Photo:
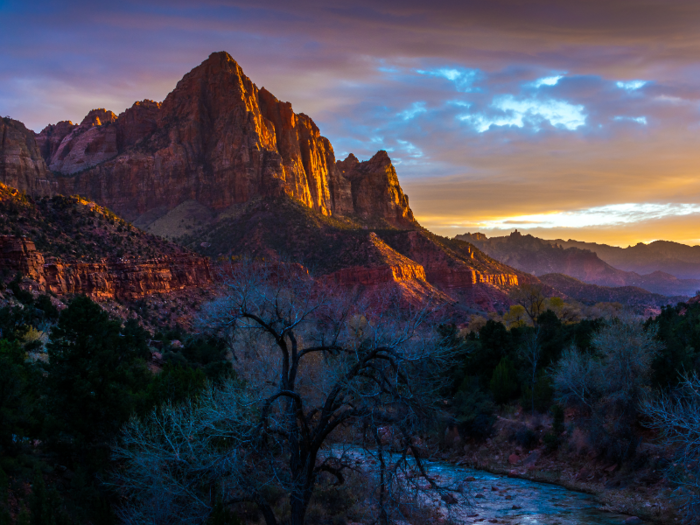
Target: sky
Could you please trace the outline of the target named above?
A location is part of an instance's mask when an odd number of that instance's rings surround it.
[[[0,115],[14,117],[36,131],[60,120],[80,121],[91,108],[104,107],[118,113],[142,99],[163,100],[180,78],[214,51],[228,51],[257,85],[292,103],[294,111],[309,114],[332,143],[338,159],[351,152],[365,160],[382,148],[389,152],[416,217],[428,229],[447,236],[479,231],[491,236],[506,235],[514,229],[549,239],[576,239],[622,246],[661,239],[700,245],[700,3],[695,0],[527,0],[440,1],[298,0],[246,0],[32,1],[0,0]]]

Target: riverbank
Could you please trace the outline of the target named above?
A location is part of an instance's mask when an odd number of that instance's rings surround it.
[[[582,437],[575,432],[571,435],[563,434],[556,448],[544,444],[544,435],[551,430],[551,421],[545,416],[499,417],[492,437],[484,441],[462,441],[456,432],[447,433],[441,447],[441,459],[455,465],[526,480],[553,484],[568,489],[593,495],[600,503],[603,510],[637,517],[645,522],[663,524],[680,523],[678,505],[682,495],[678,489],[673,487],[664,476],[664,467],[669,461],[668,452],[652,444],[642,444],[635,458],[626,464],[617,464],[598,457],[586,447]]]

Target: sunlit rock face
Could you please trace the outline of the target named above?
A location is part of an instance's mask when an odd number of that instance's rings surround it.
[[[212,273],[207,259],[186,253],[137,261],[114,259],[105,259],[100,262],[64,262],[53,259],[45,263],[44,255],[37,251],[34,242],[24,237],[0,235],[0,270],[12,273],[18,272],[35,282],[38,290],[59,295],[85,294],[99,300],[116,298],[133,300],[155,293],[165,293],[192,287],[205,286],[212,282]]]
[[[351,186],[352,208],[355,214],[367,219],[377,214],[396,226],[409,226],[416,223],[408,202],[408,198],[401,189],[396,171],[386,151],[380,151],[368,161],[361,162],[352,154],[346,159],[336,165],[341,177],[350,181]]]
[[[213,210],[219,210],[260,197],[286,195],[325,215],[355,215],[370,220],[380,219],[397,227],[415,227],[415,221],[388,155],[382,151],[369,161],[360,163],[353,156],[337,164],[332,146],[309,116],[294,112],[290,103],[280,101],[267,90],[258,88],[226,52],[215,53],[183,78],[161,104],[150,101],[139,102],[119,116],[105,109],[93,110],[78,126],[66,121],[48,126],[36,137],[35,149],[40,150],[47,166],[56,176],[59,192],[87,196],[132,220],[153,209],[172,209],[183,202],[193,200]],[[15,186],[29,191],[30,186],[25,182]]]
[[[21,122],[8,118],[0,118],[0,182],[18,188],[35,195],[50,195],[55,192],[56,184],[43,158],[32,131],[27,129]]]

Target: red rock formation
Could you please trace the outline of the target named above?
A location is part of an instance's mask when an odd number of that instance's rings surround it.
[[[43,157],[49,165],[53,159],[54,159],[62,142],[77,126],[70,121],[62,121],[54,125],[47,125],[36,137],[36,141]]]
[[[99,300],[114,298],[125,299],[137,299],[153,293],[164,293],[191,287],[205,286],[212,282],[212,273],[207,259],[191,255],[182,255],[163,257],[147,260],[105,260],[99,263],[63,262],[56,260],[45,262],[42,254],[36,251],[34,243],[26,238],[14,236],[0,236],[0,271],[4,270],[10,273],[19,272],[38,283],[38,290],[51,292],[59,295],[74,294],[85,294]]]
[[[51,155],[45,157],[49,167],[52,171],[68,174],[72,174],[89,168],[114,157],[118,154],[117,139],[117,127],[110,125],[117,121],[117,116],[113,112],[103,109],[97,109],[89,112],[79,126],[72,126],[70,122],[62,122],[54,127],[49,126],[42,131],[37,138],[37,143],[41,146],[42,153]]]
[[[8,271],[13,275],[18,272],[38,282],[43,283],[43,274],[44,258],[41,253],[37,252],[34,243],[30,240],[23,237],[2,235],[0,237],[0,269]]]
[[[155,293],[165,293],[192,287],[199,287],[207,285],[212,282],[211,271],[207,259],[191,256],[180,256],[141,261],[106,261],[102,263],[74,263],[66,264],[56,261],[45,265],[43,269],[47,290],[59,295],[72,294],[86,294],[98,300],[114,298],[133,300]]]
[[[81,123],[79,127],[80,129],[85,130],[94,127],[98,127],[115,122],[116,122],[118,116],[111,111],[102,108],[91,110]]]
[[[0,182],[35,195],[49,195],[55,192],[56,186],[37,145],[32,131],[27,129],[22,123],[8,118],[0,118]]]
[[[366,290],[377,292],[382,291],[396,291],[405,300],[417,304],[428,298],[449,303],[454,302],[452,298],[438,289],[428,282],[424,268],[419,264],[397,252],[384,242],[375,233],[370,233],[361,250],[367,252],[363,258],[368,261],[368,266],[354,266],[341,269],[326,276],[326,281],[348,288],[361,287]]]
[[[341,175],[351,183],[352,206],[354,213],[363,218],[382,218],[394,226],[405,227],[415,226],[415,221],[406,196],[401,189],[396,172],[386,151],[381,150],[367,162],[360,162],[352,153],[346,160],[337,162],[337,168]]]
[[[184,77],[161,105],[151,101],[139,102],[118,117],[105,110],[93,110],[78,127],[65,122],[45,128],[36,139],[51,170],[75,176],[58,178],[61,193],[84,195],[132,220],[150,210],[161,208],[172,209],[184,201],[194,200],[212,209],[221,209],[256,198],[285,194],[326,215],[356,215],[369,220],[379,219],[400,227],[415,227],[415,222],[388,156],[383,151],[371,160],[346,169],[348,162],[336,164],[332,146],[308,115],[294,113],[290,103],[280,101],[265,89],[258,89],[229,55],[223,52],[214,54]]]
[[[453,249],[435,241],[429,233],[422,231],[412,231],[397,235],[394,244],[401,253],[422,265],[425,269],[428,281],[448,292],[454,290],[467,289],[479,284],[487,284],[507,289],[518,285],[518,276],[508,267],[490,259],[469,244],[460,244],[458,249]]]
[[[150,100],[144,100],[135,104],[120,115],[116,122],[118,133],[118,139],[119,151],[122,152],[132,146],[133,146],[152,134],[157,128],[161,104]]]

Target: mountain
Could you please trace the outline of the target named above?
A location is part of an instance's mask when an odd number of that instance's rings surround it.
[[[138,230],[99,205],[81,198],[56,196],[33,199],[13,188],[0,183],[0,273],[7,281],[19,273],[31,280],[30,286],[42,291],[61,295],[86,294],[99,299],[138,299],[157,292],[170,292],[187,288],[207,286],[212,282],[212,273],[208,260],[179,246]]]
[[[13,131],[13,146],[3,146],[0,162],[17,167],[0,175],[0,181],[35,194],[40,181],[49,180],[52,184],[43,193],[83,194],[133,222],[148,212],[152,218],[171,210],[183,202],[192,200],[212,210],[219,210],[257,198],[286,195],[325,215],[354,215],[409,227],[415,222],[406,197],[400,187],[396,172],[384,151],[367,162],[359,162],[353,155],[337,163],[331,145],[308,115],[294,113],[290,103],[280,101],[268,91],[253,84],[229,54],[215,53],[184,77],[162,103],[145,100],[137,103],[120,115],[104,109],[92,110],[78,126],[68,121],[50,125],[35,137],[14,120],[4,126]],[[15,161],[17,147],[27,162]]]
[[[0,180],[10,182],[34,197],[79,194],[115,212],[142,229],[185,245],[215,260],[244,254],[304,262],[314,271],[342,285],[398,289],[408,300],[431,295],[454,305],[482,310],[507,309],[509,289],[533,278],[497,262],[467,243],[440,238],[424,230],[415,219],[388,154],[383,150],[364,162],[352,155],[336,161],[332,146],[308,115],[296,114],[289,103],[280,101],[264,88],[258,88],[226,52],[212,55],[185,76],[163,102],[141,101],[119,115],[105,109],[93,110],[77,125],[67,121],[48,126],[37,135],[11,119],[3,120],[7,132],[0,149]]]
[[[637,287],[651,292],[668,296],[692,296],[700,287],[700,279],[680,279],[666,272],[658,271],[645,275],[641,275],[635,272],[620,270],[600,258],[594,251],[574,246],[566,248],[557,241],[549,241],[537,238],[531,235],[523,235],[516,231],[507,236],[489,238],[480,233],[459,235],[455,238],[470,242],[493,258],[522,271],[538,276],[554,273],[568,275],[586,283],[609,287]]]
[[[552,241],[566,248],[573,247],[589,250],[605,261],[619,269],[636,272],[642,274],[647,274],[661,271],[680,279],[700,279],[700,246],[691,246],[669,241],[657,241],[647,244],[641,243],[623,248],[602,244],[582,242],[573,240],[558,240]]]
[[[604,302],[615,302],[630,307],[637,312],[646,316],[659,313],[660,307],[686,301],[688,297],[682,296],[671,297],[650,292],[641,288],[632,286],[616,287],[606,287],[593,284],[588,284],[567,275],[553,273],[540,276],[540,280],[544,283],[574,299],[588,305]]]

